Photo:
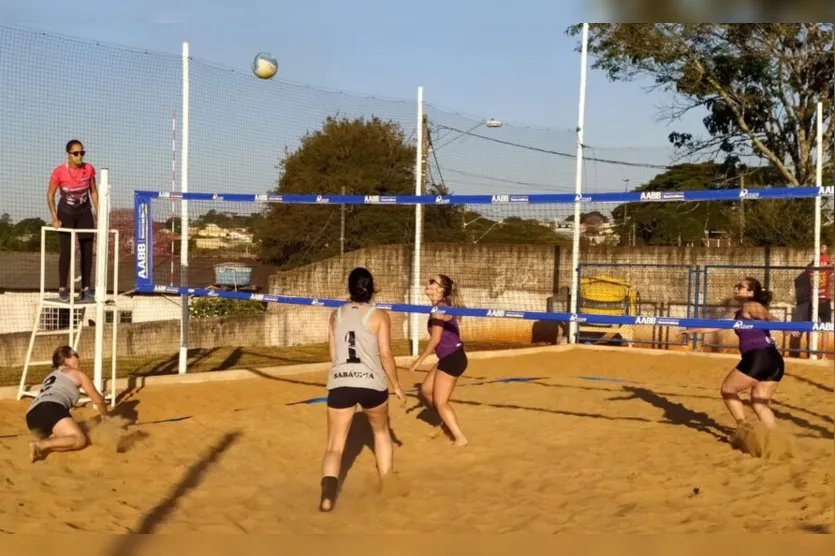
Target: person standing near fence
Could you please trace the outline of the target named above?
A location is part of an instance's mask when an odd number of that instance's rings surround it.
[[[818,316],[811,315],[811,303],[810,305],[809,316],[811,321],[832,322],[832,309],[833,289],[835,289],[835,279],[833,279],[833,262],[828,253],[828,247],[824,242],[821,245],[820,257],[817,266],[813,260],[808,269],[810,284],[814,284],[814,279],[813,274],[816,266],[818,270]]]
[[[86,153],[81,142],[77,140],[71,140],[66,145],[67,160],[53,170],[50,178],[47,195],[47,201],[51,216],[53,228],[96,229],[93,209],[98,213],[98,195],[95,168],[83,160]],[[93,233],[78,233],[78,238],[81,254],[81,289],[78,300],[91,300],[95,298],[95,292],[90,287],[93,252]],[[67,232],[59,232],[60,245],[59,266],[59,299],[63,301],[69,300],[68,280],[72,279],[70,265],[71,251],[74,247],[71,243],[71,234]],[[60,199],[56,208],[55,193],[58,191]]]

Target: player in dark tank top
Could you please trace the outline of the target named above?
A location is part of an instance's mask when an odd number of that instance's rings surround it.
[[[776,320],[769,312],[768,307],[773,295],[764,289],[758,280],[748,277],[734,286],[734,298],[740,305],[733,318],[741,323],[733,330],[738,338],[741,359],[736,367],[729,372],[720,388],[722,398],[738,429],[746,420],[743,402],[738,394],[744,391],[750,391],[750,400],[752,409],[764,427],[771,428],[776,427],[776,420],[769,404],[784,374],[784,360],[768,330],[745,328],[741,321],[746,320],[772,321]],[[691,328],[681,334],[711,332],[719,329],[703,328]],[[800,333],[792,332],[793,337]]]

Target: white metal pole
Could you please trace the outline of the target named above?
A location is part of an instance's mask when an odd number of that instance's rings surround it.
[[[813,266],[816,267],[812,274],[811,310],[812,314],[811,320],[815,322],[819,321],[819,293],[820,274],[817,268],[820,264],[821,238],[821,214],[822,196],[818,195],[815,199],[814,232],[814,259]],[[824,155],[823,134],[823,104],[818,101],[817,108],[816,137],[816,184],[819,189],[823,183],[823,176],[822,172]],[[811,332],[809,340],[810,351],[815,352],[818,348],[818,332]],[[812,352],[811,359],[818,359],[818,355]]]
[[[107,273],[109,236],[108,225],[110,188],[109,179],[109,171],[106,167],[101,172],[101,179],[98,185],[98,202],[96,248],[95,298],[96,310],[95,328],[94,379],[93,384],[99,392],[103,392],[103,347],[105,320],[105,303],[107,291]]]
[[[182,124],[181,173],[181,192],[188,193],[189,128],[189,42],[183,42],[182,59]],[[188,255],[189,229],[188,204],[187,200],[181,200],[181,237],[180,241],[181,287],[188,287],[189,281],[188,276],[189,262]],[[181,337],[179,357],[179,374],[185,374],[187,370],[188,344],[189,312],[189,298],[188,294],[183,294],[181,300],[182,305],[181,328]]]
[[[421,270],[422,220],[422,204],[415,204],[415,231],[413,261],[413,269],[411,289],[411,303],[415,305],[419,304],[420,294]],[[422,195],[423,175],[422,177],[423,166],[422,162],[424,137],[423,121],[424,109],[423,102],[424,94],[422,85],[418,88],[417,111],[417,141],[415,175],[415,195]],[[412,313],[410,330],[411,334],[411,356],[417,356],[419,352],[419,313]]]
[[[579,285],[580,239],[580,227],[582,187],[583,141],[587,64],[588,36],[588,23],[584,23],[582,29],[581,64],[577,136],[577,147],[575,189],[576,198],[575,202],[572,257],[571,313],[575,315],[578,311]],[[577,337],[578,325],[576,321],[571,321],[569,329],[570,343],[577,343]]]
[[[118,297],[119,293],[118,286],[119,274],[118,270],[119,262],[120,235],[118,230],[113,230],[114,236],[113,271],[113,303],[114,301],[111,346],[111,407],[115,407],[117,395],[116,390],[117,366],[117,333],[120,314]],[[110,202],[108,205],[108,214],[110,211]]]

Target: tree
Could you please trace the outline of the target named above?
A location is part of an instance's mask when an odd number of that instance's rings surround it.
[[[337,119],[329,116],[322,128],[303,137],[297,150],[286,155],[280,166],[282,171],[275,192],[279,194],[340,194],[387,195],[408,194],[414,187],[415,148],[407,143],[404,133],[396,123],[383,121],[378,118]],[[272,204],[254,226],[255,241],[260,247],[262,259],[282,267],[298,266],[340,254],[340,205],[296,205]],[[409,242],[414,228],[414,208],[406,206],[353,205],[346,208],[345,251],[376,245]]]
[[[824,103],[824,143],[831,146],[835,129],[832,116],[833,71],[833,24],[690,24],[664,23],[660,24],[593,24],[589,32],[589,51],[595,57],[594,68],[603,70],[613,82],[649,78],[656,88],[671,93],[672,101],[666,118],[674,121],[695,108],[708,111],[703,121],[708,137],[698,138],[686,133],[671,133],[669,139],[683,154],[722,155],[733,165],[749,156],[765,161],[777,170],[781,182],[794,186],[814,184],[815,172],[813,154],[816,131],[816,102]],[[833,160],[827,148],[826,168],[831,171]],[[573,25],[566,32],[575,36],[581,27]]]
[[[733,228],[731,203],[713,201],[701,203],[687,202],[652,202],[630,203],[617,206],[612,211],[616,232],[620,236],[622,244],[627,244],[629,238],[634,236],[636,243],[658,245],[677,245],[700,242],[708,231],[729,231]],[[689,191],[726,188],[730,186],[727,167],[710,162],[709,163],[676,165],[635,190],[639,192],[656,191]]]

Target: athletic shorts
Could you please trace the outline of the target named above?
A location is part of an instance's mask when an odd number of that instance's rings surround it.
[[[744,374],[758,381],[775,381],[779,382],[782,378],[784,373],[784,361],[782,356],[774,346],[757,349],[743,353],[740,361],[736,368]]]
[[[365,410],[376,408],[388,401],[389,395],[388,390],[381,391],[367,388],[351,387],[338,387],[328,391],[327,407],[338,409],[345,409],[354,407],[358,404]]]
[[[437,368],[445,373],[454,377],[459,377],[466,371],[468,364],[468,359],[463,346],[452,353],[442,358],[438,361]]]
[[[41,439],[51,437],[54,426],[61,420],[65,418],[71,417],[69,410],[61,404],[53,402],[41,402],[30,410],[26,415],[26,421],[28,429]]]

